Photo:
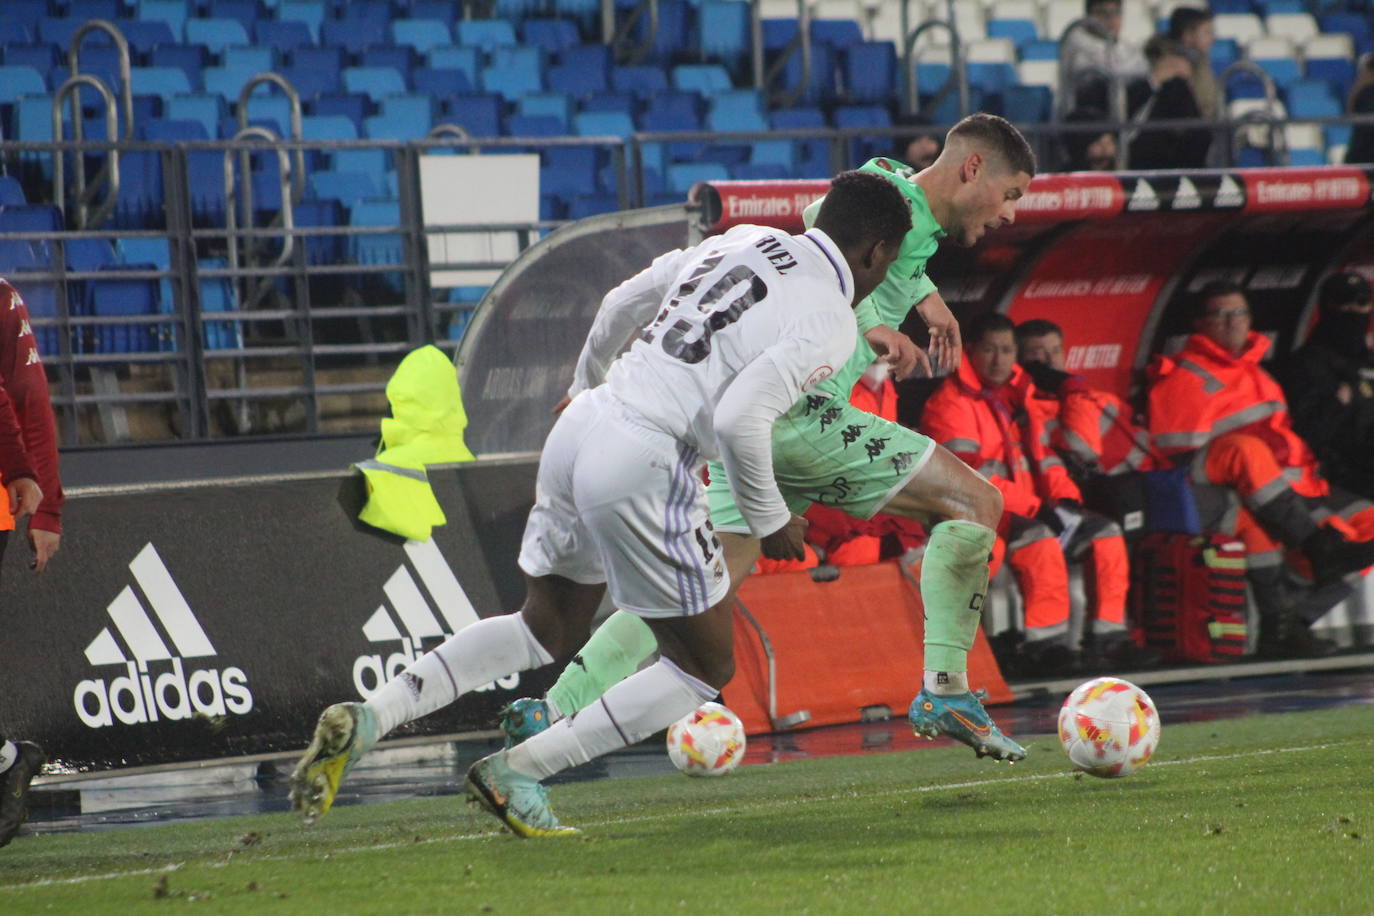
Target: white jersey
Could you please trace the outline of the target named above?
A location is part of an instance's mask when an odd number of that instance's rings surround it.
[[[746,224],[692,248],[661,255],[650,267],[606,295],[580,357],[571,395],[594,386],[602,380],[617,399],[648,423],[696,449],[702,456],[722,460],[739,506],[755,535],[773,533],[791,517],[772,477],[771,424],[816,383],[841,368],[855,347],[858,331],[852,310],[853,278],[841,253],[825,233],[815,228],[800,236]],[[628,336],[638,329],[638,338],[622,357],[615,359]]]

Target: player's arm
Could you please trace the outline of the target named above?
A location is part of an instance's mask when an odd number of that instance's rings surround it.
[[[723,393],[714,412],[714,426],[727,479],[738,506],[753,535],[765,539],[785,528],[793,518],[776,484],[773,470],[771,432],[773,423],[801,397],[809,381],[815,381],[841,363],[854,342],[852,324],[834,324],[817,337],[787,337],[765,351],[736,376]]]
[[[0,386],[0,483],[6,490],[9,513],[17,519],[34,512],[42,498],[42,493],[35,479],[35,473],[30,465],[23,444],[21,430],[9,398],[3,386]]]
[[[44,497],[29,523],[30,540],[34,547],[37,566],[40,570],[57,549],[61,526],[61,510],[64,498],[60,483],[56,425],[46,375],[29,322],[29,316],[20,296],[11,288],[0,288],[0,336],[5,337],[5,345],[0,350],[0,377],[8,393],[21,433],[24,448]]]
[[[608,292],[603,299],[578,359],[573,382],[568,394],[574,396],[581,391],[597,386],[603,381],[610,366],[623,350],[633,334],[650,321],[672,287],[673,282],[684,263],[695,249],[683,250],[679,249],[660,255],[645,269]]]

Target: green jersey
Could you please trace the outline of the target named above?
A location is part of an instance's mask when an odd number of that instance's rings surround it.
[[[914,179],[914,170],[893,160],[880,158],[868,161],[859,170],[878,174],[891,180],[908,199],[911,206],[912,228],[903,239],[898,256],[884,280],[855,310],[860,335],[879,324],[898,329],[914,306],[937,288],[926,274],[926,263],[937,250],[939,241],[947,234],[933,216],[924,190]],[[815,386],[822,393],[847,399],[853,386],[876,358],[876,354],[864,338],[860,336],[855,349],[841,371]],[[806,227],[812,226],[821,205],[822,197],[806,208],[803,217]]]

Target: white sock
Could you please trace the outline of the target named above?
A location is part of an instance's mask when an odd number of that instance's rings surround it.
[[[564,718],[564,715],[555,702],[550,696],[546,695],[544,699],[546,707],[549,723],[552,724],[557,722]]]
[[[18,747],[13,741],[5,740],[0,745],[0,774],[6,771],[18,760]]]
[[[966,671],[953,672],[925,670],[923,677],[923,687],[934,695],[952,695],[964,693],[970,690]]]
[[[485,619],[466,627],[414,662],[375,692],[364,704],[376,714],[380,737],[402,724],[414,720],[454,702],[458,697],[500,677],[549,664],[554,660],[534,637],[519,612]]]
[[[506,761],[517,772],[541,780],[570,767],[586,762],[610,751],[631,745],[678,720],[717,695],[717,690],[683,671],[666,657],[615,685],[597,701],[507,752]]]

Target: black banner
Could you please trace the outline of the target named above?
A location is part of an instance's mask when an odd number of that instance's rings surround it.
[[[360,698],[467,622],[516,608],[524,593],[516,561],[520,533],[533,496],[534,462],[469,464],[430,474],[449,521],[428,543],[406,543],[358,531],[339,504],[340,477],[188,487],[72,498],[68,503],[62,552],[42,577],[27,570],[27,552],[19,538],[12,539],[0,577],[0,607],[4,635],[0,650],[0,731],[42,743],[56,762],[81,769],[216,758],[299,748],[306,742],[315,716],[328,703]],[[433,734],[493,727],[500,706],[517,696],[542,693],[557,670],[552,668],[506,679],[402,730],[401,734]]]

